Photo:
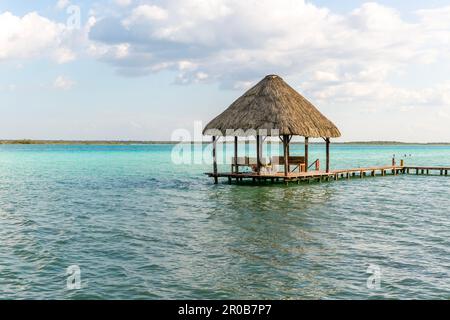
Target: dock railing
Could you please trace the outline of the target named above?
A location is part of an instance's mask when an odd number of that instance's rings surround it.
[[[315,166],[315,170],[318,171],[319,171],[320,167],[320,161],[321,160],[317,159],[309,165],[307,169],[309,170],[312,166]]]

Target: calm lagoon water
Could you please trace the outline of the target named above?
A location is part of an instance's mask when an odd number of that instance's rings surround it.
[[[172,145],[90,146],[0,145],[0,299],[154,299],[177,298],[338,299],[357,298],[420,299],[429,298],[450,299],[450,177],[392,176],[313,184],[242,186],[223,184],[215,185],[202,173],[211,169],[209,165],[173,165],[171,159]],[[450,146],[388,146],[332,145],[332,167],[337,168],[389,164],[393,155],[406,155],[406,164],[429,165],[450,165]],[[68,290],[66,286],[66,267],[77,264],[81,270],[81,290]],[[367,288],[368,267],[381,269],[380,288]],[[324,157],[323,146],[313,144],[311,159]]]

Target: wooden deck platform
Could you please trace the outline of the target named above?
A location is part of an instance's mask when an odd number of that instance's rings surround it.
[[[311,178],[332,177],[335,175],[332,173],[327,173],[323,171],[313,171],[309,172],[292,172],[286,177],[283,172],[265,173],[258,174],[253,172],[233,173],[218,173],[216,176],[220,178],[223,177],[231,179],[237,179],[242,182],[245,179],[250,179],[263,181],[264,180],[272,180],[276,181],[285,180],[289,181],[294,180],[299,180]],[[209,177],[214,177],[214,173],[206,173]]]
[[[405,173],[404,167],[396,166],[384,166],[382,167],[374,167],[358,168],[334,170],[328,172],[322,171],[292,172],[285,176],[283,172],[263,173],[259,174],[252,172],[234,173],[230,172],[224,173],[217,173],[217,176],[212,173],[205,173],[210,177],[227,178],[229,183],[233,181],[237,182],[241,182],[245,180],[251,180],[255,182],[262,182],[266,181],[277,182],[282,181],[282,182],[319,181],[324,181],[337,180],[341,178],[359,177],[362,178],[369,175],[371,176],[391,174],[396,175],[400,173]]]

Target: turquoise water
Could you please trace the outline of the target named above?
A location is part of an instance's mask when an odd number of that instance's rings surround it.
[[[450,298],[450,177],[392,176],[313,184],[243,186],[222,184],[216,185],[202,173],[211,169],[209,164],[171,164],[171,145],[87,146],[0,145],[0,299],[161,299],[168,298],[347,299],[390,298],[397,299]],[[332,167],[337,168],[389,164],[394,153],[408,164],[425,165],[450,165],[450,147],[426,146],[368,146],[332,145]],[[66,268],[75,264],[81,269],[81,290],[67,290]],[[379,268],[379,286],[367,286],[368,266]],[[324,158],[323,145],[312,145],[311,159]],[[291,153],[295,153],[303,146],[293,146]]]

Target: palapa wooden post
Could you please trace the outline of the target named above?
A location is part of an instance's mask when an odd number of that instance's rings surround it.
[[[213,167],[214,183],[216,184],[218,183],[217,168],[217,164],[216,149],[216,145],[217,141],[216,136],[214,136],[212,137],[213,147],[212,153],[213,157]]]
[[[308,170],[309,162],[308,158],[309,156],[309,137],[305,137],[305,172],[309,171]]]
[[[287,146],[288,156],[288,160],[290,156],[290,141],[292,140],[293,136],[294,135],[289,135],[288,138]]]
[[[258,176],[260,173],[260,168],[261,164],[260,160],[261,160],[260,150],[260,146],[261,142],[260,139],[260,135],[257,135],[256,138],[256,144],[257,160],[257,170]]]
[[[330,138],[326,138],[325,140],[326,144],[326,172],[329,173],[330,171]]]
[[[238,136],[235,136],[234,139],[234,156],[235,172],[236,174],[239,173],[239,167],[237,162],[238,154]]]
[[[289,143],[288,138],[289,140],[288,135],[283,135],[284,159],[284,172],[285,176],[288,176],[289,170],[289,165],[288,161],[289,153],[288,147]]]
[[[287,139],[287,156],[289,160],[290,152],[290,137],[288,134]]]
[[[260,139],[259,146],[259,154],[260,168],[262,163],[261,163],[263,156],[263,140],[264,142],[263,136],[260,135],[259,138]]]

